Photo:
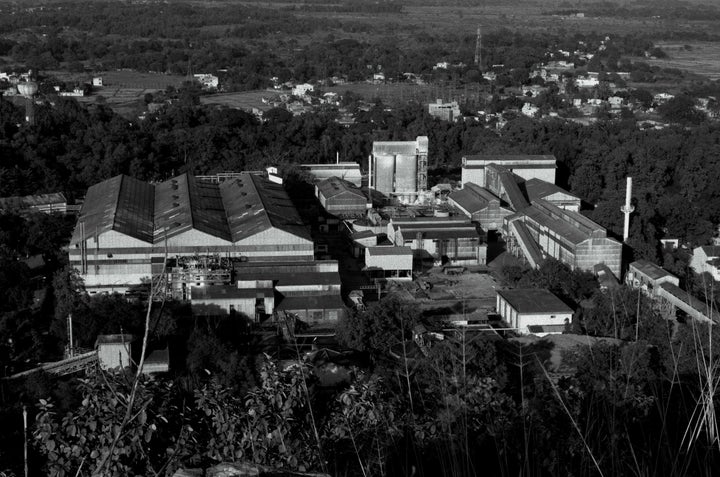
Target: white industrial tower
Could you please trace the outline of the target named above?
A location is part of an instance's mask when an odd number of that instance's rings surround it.
[[[632,178],[627,176],[626,197],[625,204],[621,208],[621,212],[623,212],[625,216],[624,218],[623,241],[627,242],[629,235],[630,214],[636,209],[631,205],[632,187]]]

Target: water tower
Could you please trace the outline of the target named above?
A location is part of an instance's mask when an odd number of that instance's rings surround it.
[[[26,121],[30,124],[34,124],[34,97],[38,90],[38,86],[36,82],[30,81],[25,82],[17,83],[17,88],[19,93],[25,98],[26,102]]]

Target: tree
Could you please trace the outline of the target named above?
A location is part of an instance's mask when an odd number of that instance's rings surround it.
[[[390,295],[370,306],[366,311],[349,313],[347,318],[339,324],[337,333],[339,341],[347,347],[361,351],[365,351],[376,357],[389,353],[392,347],[408,339],[411,335],[413,328],[418,321],[417,313],[413,304],[405,301],[395,295]]]

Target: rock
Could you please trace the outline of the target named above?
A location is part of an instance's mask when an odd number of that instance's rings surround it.
[[[201,469],[178,469],[173,475],[173,477],[203,477],[204,473],[205,472]]]
[[[212,467],[207,470],[206,475],[208,477],[259,477],[261,472],[259,467],[253,464],[245,463],[222,463]]]

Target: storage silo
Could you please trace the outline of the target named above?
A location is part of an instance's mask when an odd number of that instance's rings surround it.
[[[403,202],[411,202],[414,198],[414,194],[417,190],[417,157],[414,155],[403,154],[396,156],[396,172],[395,191],[400,197]],[[413,194],[402,194],[408,192]]]
[[[395,156],[386,154],[377,154],[375,157],[375,190],[388,196],[393,192],[393,186],[395,170]]]

